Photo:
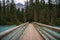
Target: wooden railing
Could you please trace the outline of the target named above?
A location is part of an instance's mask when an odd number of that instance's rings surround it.
[[[40,23],[34,22],[34,24],[39,32],[45,39],[46,40],[60,40],[60,28],[53,26],[48,25]]]
[[[22,24],[13,28],[3,32],[0,32],[0,40],[5,40],[5,39],[8,35],[16,30],[20,31],[18,30],[21,30],[17,28],[21,28],[22,30],[23,27],[28,25],[28,21],[27,23]],[[11,34],[10,36],[12,36]],[[16,34],[15,33],[15,35],[16,35]]]

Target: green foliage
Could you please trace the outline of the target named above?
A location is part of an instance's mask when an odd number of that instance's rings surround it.
[[[45,4],[45,0],[40,0],[42,1],[36,0],[34,3],[33,0],[29,0],[29,2],[27,1],[25,9],[22,9],[20,12],[20,8],[16,9],[16,4],[15,6],[14,0],[9,1],[11,0],[7,0],[5,3],[5,0],[1,1],[3,2],[0,1],[0,24],[4,25],[2,24],[6,25],[5,24],[11,25],[14,24],[19,24],[25,22],[29,22],[27,21],[34,22],[32,21],[37,22],[48,24],[51,25],[57,25],[55,24],[60,25],[60,3],[59,5],[55,5],[51,3],[53,2],[50,0],[48,0],[48,4]],[[3,7],[2,4],[1,3],[3,3]],[[5,6],[5,4],[6,4],[6,5]]]
[[[56,25],[59,25],[60,27],[60,18],[57,18],[56,21]]]
[[[24,22],[22,18],[24,17],[22,15],[24,14],[22,12],[24,11],[21,12],[19,8],[17,10],[16,8],[16,4],[15,6],[14,0],[9,1],[11,0],[3,0],[1,1],[0,2],[0,24],[3,25],[9,25],[20,24]],[[3,2],[3,7],[2,5]],[[5,3],[5,1],[6,1],[6,2]],[[6,4],[6,5],[5,6],[5,4]]]
[[[41,2],[38,1],[40,0],[37,0],[34,2],[31,0],[28,2],[27,3],[25,11],[26,13],[26,19],[27,17],[26,21],[31,21],[32,22],[33,21],[43,23],[47,24],[54,25],[56,24],[56,20],[59,16],[59,13],[57,13],[57,10],[60,10],[58,7],[60,6],[57,7],[57,5],[51,3],[53,2],[50,0],[48,0],[48,4],[45,4],[45,0],[41,0]]]

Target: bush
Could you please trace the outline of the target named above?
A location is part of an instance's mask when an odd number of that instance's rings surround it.
[[[56,25],[60,25],[60,18],[57,18],[56,23]]]

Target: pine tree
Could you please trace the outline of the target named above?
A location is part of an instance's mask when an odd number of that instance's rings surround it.
[[[5,0],[1,0],[3,1],[3,5],[2,14],[2,23],[5,24],[6,24],[6,18],[5,14],[6,16],[6,11]]]
[[[39,0],[36,0],[35,3],[35,8],[36,12],[35,17],[36,15],[36,21],[40,20],[39,19],[38,16],[39,18]]]
[[[15,0],[11,0],[10,9],[10,19],[13,25],[16,20],[15,16],[16,18],[16,7],[14,1]]]
[[[2,8],[1,4],[1,0],[0,3],[0,14],[1,12],[1,8]]]
[[[7,3],[6,8],[6,21],[7,23],[5,24],[9,24],[10,18],[10,1],[8,0],[6,0],[6,5]]]
[[[2,11],[1,0],[0,3],[0,25],[2,22],[1,18],[3,17],[1,17]]]
[[[28,0],[27,1],[26,3],[25,1],[25,11],[26,17],[26,21],[28,21]]]
[[[44,4],[45,4],[45,0],[41,0],[41,3]]]

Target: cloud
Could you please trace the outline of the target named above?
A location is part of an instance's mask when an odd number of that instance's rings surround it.
[[[16,4],[17,3],[19,2],[23,4],[25,4],[23,3],[27,0],[14,0]]]
[[[16,2],[14,3],[19,3],[19,2],[23,4],[24,4],[25,1],[28,1],[26,0],[13,0]],[[45,0],[45,2],[48,2],[48,0]]]

